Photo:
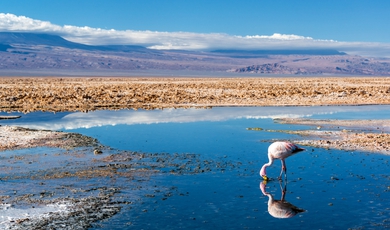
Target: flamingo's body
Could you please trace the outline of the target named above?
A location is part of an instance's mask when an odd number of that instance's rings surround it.
[[[280,180],[283,172],[284,172],[286,178],[286,170],[287,172],[285,161],[286,158],[297,153],[306,150],[302,148],[301,148],[294,144],[289,142],[274,142],[269,146],[268,150],[268,154],[269,162],[263,165],[260,171],[260,176],[264,178],[265,180],[269,180],[268,179],[266,172],[266,168],[272,165],[274,160],[277,159],[281,160],[282,166],[281,172],[279,178]]]

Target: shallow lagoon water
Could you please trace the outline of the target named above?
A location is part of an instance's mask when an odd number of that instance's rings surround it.
[[[260,167],[267,162],[267,148],[269,143],[261,140],[294,140],[297,136],[280,133],[247,130],[248,127],[260,127],[264,129],[310,129],[314,127],[275,124],[271,118],[284,117],[304,117],[338,119],[388,119],[390,115],[390,106],[338,106],[334,107],[270,107],[248,108],[177,109],[146,111],[123,110],[119,111],[99,111],[87,113],[59,113],[49,119],[47,113],[28,114],[17,120],[1,121],[1,124],[10,124],[33,128],[54,129],[80,133],[97,138],[103,144],[116,149],[155,153],[199,153],[204,160],[224,159],[233,165],[224,171],[213,171],[191,175],[157,174],[147,183],[151,190],[160,190],[166,192],[156,192],[154,197],[145,197],[134,202],[131,207],[124,207],[120,213],[100,223],[96,228],[115,229],[131,228],[154,229],[200,228],[205,229],[235,229],[248,228],[275,229],[279,228],[294,229],[343,229],[364,227],[370,229],[390,227],[390,191],[389,156],[308,147],[306,151],[287,159],[288,177],[286,200],[296,206],[307,211],[289,219],[280,219],[272,217],[267,210],[268,197],[263,195],[259,187],[261,180],[258,174]],[[273,180],[266,184],[266,190],[278,200],[281,196],[281,186],[277,180]],[[280,162],[276,162],[267,172],[274,178],[280,173]],[[124,194],[133,192],[125,189]]]

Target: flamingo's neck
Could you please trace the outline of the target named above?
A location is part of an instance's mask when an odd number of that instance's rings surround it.
[[[269,162],[263,165],[260,171],[260,176],[266,176],[266,168],[272,165],[273,163],[273,158],[269,156]]]
[[[266,192],[266,183],[262,182],[260,184],[260,189],[264,195],[268,197],[269,198],[268,202],[268,206],[270,207],[274,201],[274,199],[272,195],[270,193]]]

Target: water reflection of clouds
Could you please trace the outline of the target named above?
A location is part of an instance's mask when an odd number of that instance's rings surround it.
[[[56,130],[63,129],[89,128],[110,125],[115,125],[124,124],[128,125],[141,124],[170,123],[179,123],[205,121],[221,121],[233,119],[243,119],[290,118],[308,117],[320,114],[330,114],[342,112],[367,111],[376,109],[368,106],[317,106],[315,107],[217,107],[210,109],[175,109],[153,110],[149,111],[141,110],[136,111],[134,110],[104,111],[105,110],[86,113],[79,112],[68,114],[60,118],[48,121],[38,119],[34,121],[25,122],[19,121],[15,121],[15,123],[8,123],[8,125],[17,125],[31,128]]]

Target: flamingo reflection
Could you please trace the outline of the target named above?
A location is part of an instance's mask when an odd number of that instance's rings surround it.
[[[305,212],[305,210],[297,207],[290,203],[285,200],[286,188],[286,184],[285,184],[283,189],[281,183],[279,183],[282,191],[282,196],[280,200],[275,200],[271,194],[267,192],[266,191],[266,186],[267,182],[263,180],[260,184],[260,189],[265,196],[268,196],[269,200],[268,201],[268,211],[270,215],[276,218],[289,218],[293,217],[299,213]]]

